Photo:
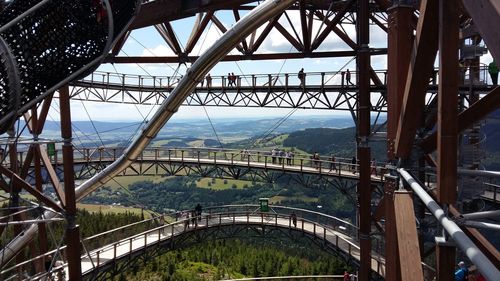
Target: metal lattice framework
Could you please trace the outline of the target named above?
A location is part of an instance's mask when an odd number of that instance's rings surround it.
[[[370,254],[374,229],[385,236],[386,280],[423,280],[423,273],[420,267],[413,267],[432,251],[423,252],[422,237],[417,231],[415,219],[424,216],[418,205],[415,211],[411,193],[404,192],[406,186],[398,186],[398,178],[389,176],[384,179],[383,199],[372,207],[371,179],[370,162],[371,110],[387,111],[387,123],[388,159],[415,173],[420,181],[425,182],[426,167],[436,167],[434,191],[427,190],[446,211],[448,217],[458,217],[465,211],[457,197],[457,136],[500,107],[500,87],[476,86],[479,79],[479,59],[467,59],[461,61],[469,70],[468,84],[459,67],[459,46],[467,39],[476,47],[482,39],[487,42],[493,57],[500,62],[499,47],[500,35],[487,24],[500,19],[500,7],[492,0],[480,0],[481,6],[472,0],[424,0],[420,1],[356,0],[329,1],[321,0],[300,0],[246,37],[238,40],[234,50],[222,59],[227,61],[312,58],[356,56],[356,87],[350,91],[332,88],[341,102],[330,102],[336,99],[326,95],[327,85],[319,82],[309,90],[296,87],[297,97],[289,97],[289,89],[268,89],[277,86],[268,75],[268,85],[259,89],[267,98],[262,97],[250,87],[263,85],[248,83],[246,91],[230,91],[225,87],[223,76],[220,84],[212,90],[198,87],[192,98],[180,101],[193,105],[246,105],[277,107],[284,106],[338,109],[346,105],[356,119],[359,167],[358,195],[360,262],[360,280],[370,280]],[[232,12],[236,21],[255,7],[254,1],[235,0],[229,1],[158,0],[143,2],[139,13],[128,31],[119,38],[105,61],[115,63],[193,63],[200,58],[192,52],[201,41],[201,36],[213,24],[226,38],[231,36],[215,12],[223,10]],[[35,195],[38,201],[58,212],[74,213],[74,169],[69,108],[69,87],[63,87],[60,92],[62,135],[64,141],[64,190],[62,189],[55,169],[47,168],[61,205],[42,193],[42,163],[47,167],[53,167],[45,150],[35,141],[23,162],[19,163],[15,138],[12,133],[8,149],[9,167],[0,166],[4,181],[0,182],[0,187],[11,194],[15,205],[20,190],[26,190]],[[120,99],[135,103],[159,102],[170,91],[158,91],[155,87],[125,88],[124,79],[117,83],[98,83],[93,87],[84,81],[74,82],[73,98],[114,102]],[[119,52],[131,36],[131,31],[148,26],[154,26],[174,55],[161,57],[121,57]],[[437,280],[446,280],[454,271],[456,248],[450,246],[448,235],[443,235],[434,246],[437,263]],[[474,250],[483,252],[496,267],[500,267],[500,253],[479,231],[468,226],[461,226],[460,230],[474,241]],[[53,95],[49,94],[44,102],[27,114],[28,128],[35,138],[41,133]],[[185,45],[179,41],[172,21],[196,15],[194,27]],[[293,49],[288,53],[270,53],[261,47],[275,30]],[[382,29],[388,36],[388,49],[370,48],[370,26]],[[371,66],[371,56],[387,54],[388,69],[384,83]],[[338,38],[348,47],[341,50],[324,50],[325,40],[330,37]],[[78,230],[70,226],[67,236],[68,245],[77,245]],[[79,280],[78,256],[71,256],[72,279]],[[182,163],[168,167],[172,171],[193,169]],[[223,168],[217,174],[237,175],[237,170]],[[15,104],[14,95],[3,94],[0,98]],[[34,186],[25,180],[33,166]],[[298,15],[300,26],[292,24],[291,13]],[[1,78],[15,75],[4,66]],[[439,69],[437,73],[432,69],[439,53]],[[45,234],[42,222],[38,228],[42,241]],[[0,82],[2,88],[11,91],[5,79]],[[31,227],[23,237],[35,237]],[[200,83],[203,76],[199,75],[192,82]],[[4,58],[9,48],[0,48]],[[437,84],[435,88],[429,87],[429,80]],[[462,88],[458,85],[469,85],[469,92]],[[128,93],[137,89],[138,97]],[[485,265],[477,264],[480,270],[485,270]],[[379,93],[377,97],[371,96],[374,90]],[[21,216],[13,215],[18,221],[22,220]],[[24,230],[18,227],[15,233],[20,233]],[[186,86],[186,78],[179,81]],[[16,245],[27,245],[29,240]]]
[[[1,51],[6,58],[2,68],[6,68],[8,75],[2,76],[6,82],[0,90],[0,95],[2,106],[0,113],[0,132],[4,133],[17,117],[21,115],[42,98],[60,87],[69,81],[83,76],[92,71],[91,67],[97,66],[103,54],[107,54],[113,41],[120,36],[130,23],[132,18],[137,11],[138,5],[137,1],[125,1],[115,2],[111,8],[108,2],[93,1],[35,0],[11,1],[0,14],[0,21],[2,38]],[[10,83],[16,83],[18,87],[6,87]]]

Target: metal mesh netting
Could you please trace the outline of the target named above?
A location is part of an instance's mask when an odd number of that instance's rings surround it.
[[[108,28],[109,20],[103,0],[54,0],[48,2],[34,12],[25,17],[0,35],[4,39],[11,51],[17,65],[21,88],[20,92],[16,93],[10,88],[6,86],[8,82],[5,73],[7,66],[0,67],[0,103],[0,125],[12,119],[5,120],[10,113],[40,96],[71,75],[85,68],[89,68],[79,76],[83,76],[99,65],[89,65],[92,61],[101,56],[105,50],[108,37]],[[113,42],[130,21],[137,9],[137,0],[109,0],[113,17]],[[35,5],[41,2],[41,0],[17,0],[12,2],[0,13],[0,26],[5,25]],[[19,105],[14,104],[11,100],[14,95],[20,96]],[[4,102],[10,104],[5,107]],[[1,128],[0,133],[5,132]]]

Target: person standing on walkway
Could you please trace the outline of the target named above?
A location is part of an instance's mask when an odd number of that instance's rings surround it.
[[[373,175],[377,176],[377,172],[376,161],[374,157],[371,162],[371,170],[370,174],[375,174]]]
[[[275,164],[276,162],[276,154],[277,152],[275,148],[273,148],[271,152],[272,162],[272,164]]]
[[[165,219],[163,214],[160,214],[159,221],[159,226],[163,226],[165,225]],[[163,228],[161,229],[161,233],[164,234],[165,230],[164,226]]]
[[[351,81],[351,73],[349,69],[347,69],[346,72],[346,85],[354,85]]]
[[[212,85],[212,78],[209,72],[206,77],[207,85],[207,87],[211,87]]]
[[[497,65],[495,61],[493,61],[489,64],[488,69],[488,71],[492,80],[492,84],[494,85],[498,85],[498,76],[499,70]]]

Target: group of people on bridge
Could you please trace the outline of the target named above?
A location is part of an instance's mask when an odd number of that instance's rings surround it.
[[[286,166],[287,165],[293,165],[294,161],[295,154],[291,151],[281,150],[278,148],[273,148],[271,151],[272,164],[276,164],[278,161],[278,164],[285,164],[283,161],[286,160]]]

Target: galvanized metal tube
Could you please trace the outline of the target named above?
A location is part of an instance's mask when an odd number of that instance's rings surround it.
[[[478,248],[466,234],[460,229],[458,225],[447,217],[444,211],[440,206],[420,185],[405,169],[399,168],[398,172],[410,186],[415,193],[432,213],[450,236],[459,247],[478,268],[481,273],[489,280],[495,280],[500,276],[500,272],[482,252]]]
[[[132,164],[159,131],[179,108],[182,103],[197,85],[213,67],[239,43],[252,32],[276,15],[282,12],[288,7],[293,4],[296,0],[267,0],[243,17],[195,62],[180,81],[169,97],[165,100],[150,121],[142,130],[139,136],[135,138],[123,155],[97,175],[86,181],[75,190],[76,200],[80,200],[93,191],[110,180],[116,175]],[[37,225],[33,225],[9,243],[0,253],[0,266],[2,266],[7,262],[29,242],[34,236],[38,229]],[[51,219],[54,214],[46,212],[46,217]]]
[[[461,218],[473,220],[488,218],[494,218],[499,219],[500,217],[500,210],[496,210],[492,211],[489,211],[479,212],[464,214],[461,215]]]
[[[476,221],[464,221],[464,222],[460,224],[469,227],[476,228],[491,229],[499,231],[500,229],[500,225],[498,224],[489,223]]]

